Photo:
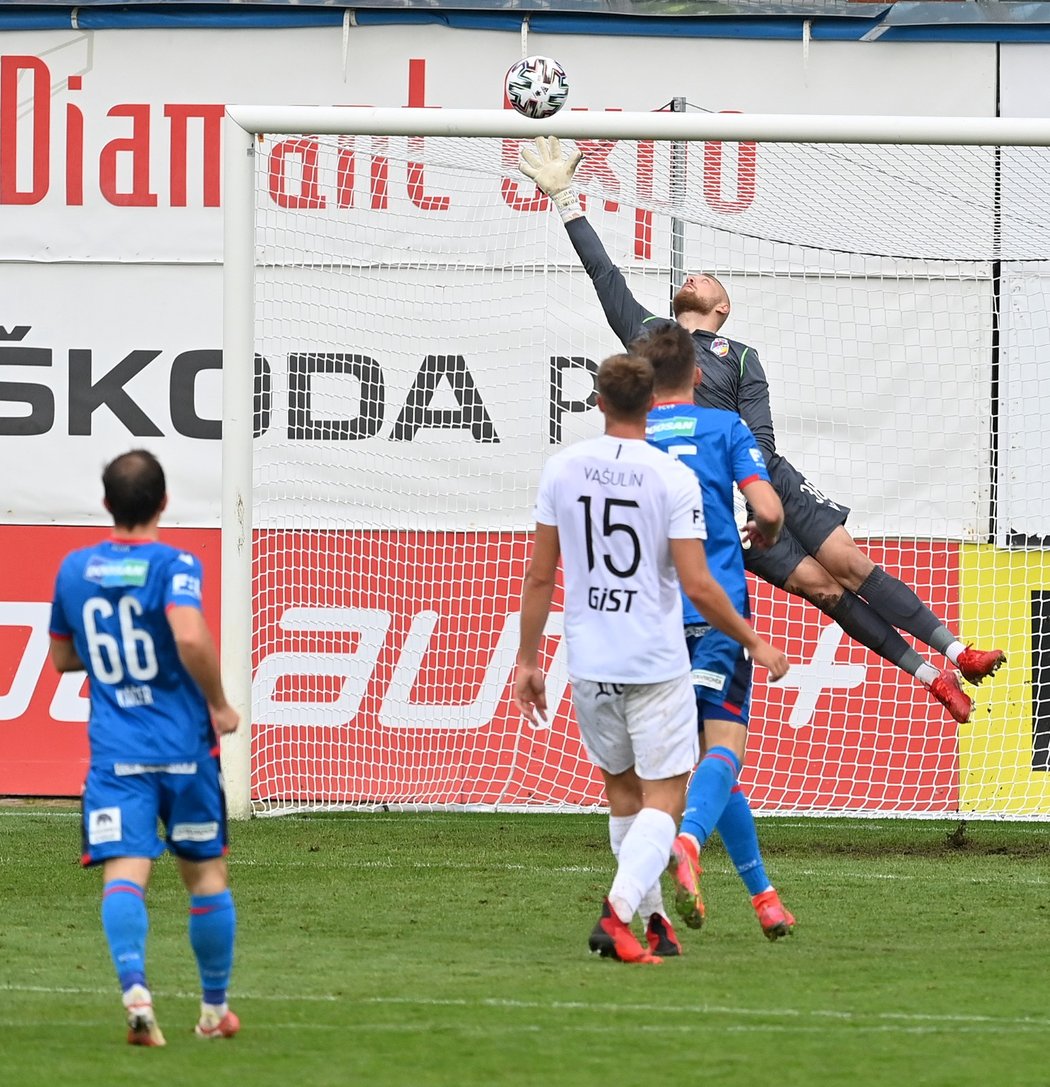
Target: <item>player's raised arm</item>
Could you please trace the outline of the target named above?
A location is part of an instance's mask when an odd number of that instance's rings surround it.
[[[575,172],[583,156],[578,149],[570,154],[563,151],[557,137],[536,137],[534,147],[524,146],[520,158],[519,167],[556,206],[569,238],[591,280],[610,327],[625,348],[643,332],[648,322],[659,319],[634,298],[621,272],[610,259],[601,241],[584,215],[573,181]]]
[[[783,677],[789,669],[789,663],[785,655],[760,637],[747,620],[740,616],[723,589],[710,573],[702,544],[696,539],[671,539],[670,544],[671,553],[683,591],[710,624],[738,642],[748,651],[754,661],[767,669],[773,681]]]

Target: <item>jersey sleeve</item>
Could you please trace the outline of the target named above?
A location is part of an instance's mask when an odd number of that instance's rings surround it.
[[[610,327],[625,348],[646,331],[648,322],[657,318],[634,298],[620,270],[613,264],[597,234],[585,217],[579,217],[566,224],[567,234],[584,268],[591,280]]]
[[[190,606],[202,611],[202,587],[203,575],[200,560],[190,552],[179,552],[173,559],[167,571],[164,592],[164,609],[174,606]]]
[[[706,539],[707,535],[701,491],[699,482],[693,473],[678,462],[672,462],[671,467],[677,470],[672,473],[672,480],[668,539]]]
[[[73,631],[66,615],[62,589],[66,565],[64,561],[56,577],[49,624],[49,633],[56,638],[65,639],[72,639]]]
[[[770,481],[762,452],[755,437],[747,425],[737,417],[731,426],[730,439],[730,452],[734,477],[737,486],[742,487],[757,480]]]
[[[738,392],[738,412],[750,429],[763,453],[767,459],[776,452],[774,429],[769,399],[768,382],[758,355],[753,348],[743,347],[741,351],[741,374]]]

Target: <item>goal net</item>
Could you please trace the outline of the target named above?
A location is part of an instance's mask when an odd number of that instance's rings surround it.
[[[918,681],[854,642],[814,606],[752,580],[754,625],[786,649],[794,668],[780,685],[757,673],[743,781],[756,812],[1032,818],[1050,814],[1050,500],[1043,463],[1050,398],[1050,154],[1040,122],[763,118],[674,114],[565,114],[543,123],[493,111],[232,108],[227,122],[222,650],[226,677],[251,719],[250,742],[233,740],[223,755],[235,814],[335,807],[586,809],[602,806],[602,787],[576,736],[556,605],[547,630],[551,723],[538,730],[517,715],[509,694],[539,468],[560,445],[601,431],[592,380],[599,361],[620,349],[556,213],[517,169],[523,139],[553,132],[586,151],[577,176],[588,218],[641,304],[662,316],[687,271],[709,270],[728,286],[733,311],[723,332],[756,350],[768,375],[779,448],[829,500],[851,508],[847,528],[872,559],[906,582],[962,641],[1007,652],[1007,666],[976,688],[972,720],[959,726]],[[950,663],[918,641],[913,644],[938,669]]]

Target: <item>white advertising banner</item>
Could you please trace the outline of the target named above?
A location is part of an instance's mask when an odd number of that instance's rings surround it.
[[[221,259],[221,119],[225,103],[355,105],[502,108],[505,69],[520,56],[520,38],[504,32],[390,26],[352,29],[345,49],[340,29],[27,31],[0,33],[0,232],[4,260],[200,261]],[[995,46],[814,43],[805,54],[797,42],[643,39],[616,36],[530,35],[529,50],[557,56],[571,76],[569,109],[654,110],[681,96],[693,107],[715,111],[988,115],[994,108]],[[960,62],[966,65],[966,81],[958,80]]]
[[[347,43],[339,29],[0,32],[0,466],[6,480],[0,522],[35,524],[103,523],[98,479],[104,461],[134,445],[154,449],[168,469],[173,497],[170,524],[214,526],[219,517],[222,306],[221,118],[225,102],[501,108],[504,70],[520,55],[520,36],[497,32],[390,26],[351,30]],[[477,328],[459,327],[451,316],[422,324],[387,281],[371,305],[380,318],[321,345],[308,328],[318,310],[291,313],[277,341],[260,345],[270,375],[268,432],[261,434],[260,454],[280,436],[296,460],[288,372],[293,356],[321,352],[366,356],[382,365],[386,401],[378,428],[329,446],[340,453],[323,466],[310,465],[320,502],[347,502],[346,483],[381,456],[390,480],[415,472],[414,463],[455,455],[469,467],[462,485],[435,477],[411,490],[405,502],[448,511],[450,526],[521,526],[539,462],[553,442],[592,432],[601,424],[596,412],[578,410],[590,393],[586,368],[564,366],[561,396],[573,406],[551,417],[557,358],[597,361],[617,348],[584,275],[565,274],[557,336],[524,358],[532,376],[509,384],[504,356],[489,351]],[[932,327],[916,342],[896,343],[892,321],[872,334],[850,328],[841,308],[820,327],[826,350],[849,343],[828,391],[798,387],[777,360],[792,360],[801,334],[792,291],[767,298],[764,257],[739,249],[733,334],[758,346],[771,374],[780,443],[827,492],[855,505],[854,532],[972,536],[976,503],[944,494],[932,465],[941,443],[966,461],[985,440],[986,344],[970,342],[952,388],[915,380],[915,360],[937,337]],[[790,42],[530,35],[529,50],[556,55],[569,72],[571,109],[654,110],[681,96],[692,108],[773,112],[989,115],[994,110],[995,46],[841,42]],[[471,430],[418,430],[410,443],[391,439],[426,359],[463,359],[510,469]],[[659,313],[667,310],[666,248],[639,259],[630,226],[631,170],[617,166],[625,180],[621,229],[601,227],[615,261],[627,264],[642,301]],[[924,291],[937,292],[943,320],[985,308],[988,288],[979,275],[953,284],[950,269],[944,283],[876,279],[886,312],[916,306]],[[498,293],[465,273],[434,282],[449,315],[482,312],[490,339],[520,343],[519,319],[502,312]],[[335,371],[314,377],[319,417],[350,425],[361,416],[357,377]],[[804,422],[816,400],[827,413],[844,406],[867,425],[849,436],[860,453],[848,464]],[[793,208],[828,209],[824,221],[849,227],[837,195],[856,167],[844,161],[818,191],[790,193]],[[900,420],[935,414],[948,396],[966,406],[930,447],[923,432],[899,434]],[[370,256],[409,258],[420,241],[419,222],[404,222]],[[808,307],[831,309],[842,288],[833,274],[798,284]],[[927,208],[909,203],[896,227],[913,241],[934,228]],[[765,204],[783,206],[790,194],[762,189],[743,219],[760,232]],[[477,493],[496,485],[508,496],[499,514],[478,515]],[[373,517],[397,527],[401,500],[395,493]],[[555,220],[550,242],[569,267],[574,258]],[[495,235],[478,234],[477,259],[492,262]],[[416,196],[442,195],[442,173],[434,170]],[[889,364],[875,399],[868,395],[870,369]],[[345,325],[344,300],[336,300],[319,317]],[[474,225],[451,212],[443,229],[464,233]],[[341,257],[338,230],[329,229],[324,254]],[[424,201],[415,203],[422,222],[440,221]],[[293,278],[306,291],[312,274],[299,269]],[[533,313],[549,312],[551,303],[537,295]],[[595,154],[587,169],[613,161]],[[533,290],[526,275],[515,289]],[[719,208],[704,229],[717,228]]]
[[[1043,249],[1036,264],[1036,252],[1004,267],[1001,299],[1000,436],[998,475],[1000,504],[996,539],[999,544],[1050,541],[1050,491],[1046,469],[1050,437],[1046,428],[1050,413],[1050,341],[1045,318],[1050,309],[1050,286]],[[1050,117],[1050,88],[1046,76],[1050,63],[1050,45],[1037,44],[1017,45],[1004,43],[1001,47],[1001,111],[1007,117]],[[1010,223],[1019,245],[1040,235],[1050,221],[1050,186],[1029,193],[1023,213]],[[1008,179],[1018,184],[1025,173],[1022,159]]]

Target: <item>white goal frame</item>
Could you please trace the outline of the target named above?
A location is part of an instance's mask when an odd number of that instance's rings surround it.
[[[247,818],[251,811],[251,514],[254,364],[253,337],[255,255],[253,161],[257,136],[312,133],[375,136],[453,136],[528,139],[544,134],[569,139],[798,142],[1050,146],[1050,119],[1022,118],[861,116],[567,111],[540,122],[509,111],[491,110],[235,105],[227,107],[224,125],[224,269],[223,366],[221,661],[227,693],[245,725],[222,742],[222,758],[230,817]]]

